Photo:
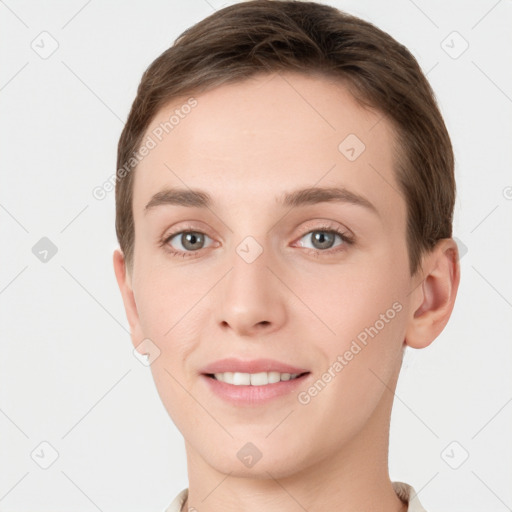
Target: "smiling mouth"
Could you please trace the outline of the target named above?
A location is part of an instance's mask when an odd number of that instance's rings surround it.
[[[218,381],[237,386],[263,386],[275,384],[285,381],[296,380],[308,375],[311,372],[305,372],[298,374],[274,372],[244,373],[242,372],[221,372],[223,373],[207,374],[203,375]]]

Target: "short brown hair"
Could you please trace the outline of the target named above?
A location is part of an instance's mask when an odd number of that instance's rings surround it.
[[[411,276],[419,270],[422,254],[432,249],[438,240],[452,237],[452,221],[455,196],[454,160],[450,139],[430,85],[412,54],[392,37],[370,23],[326,5],[313,2],[282,0],[250,0],[223,8],[188,29],[177,38],[173,45],[158,57],[144,72],[118,145],[116,191],[116,233],[128,267],[132,268],[135,237],[132,202],[134,173],[136,166],[133,156],[137,151],[148,127],[159,110],[175,98],[245,79],[260,73],[287,71],[321,75],[341,80],[359,102],[380,112],[394,127],[397,142],[396,177],[407,208],[407,243]],[[127,172],[126,162],[132,162],[133,172]]]

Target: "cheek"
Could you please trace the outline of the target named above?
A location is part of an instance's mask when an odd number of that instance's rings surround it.
[[[205,298],[213,284],[207,280],[198,279],[198,275],[185,268],[170,270],[157,265],[148,265],[148,271],[140,278],[136,299],[138,307],[140,325],[144,336],[152,340],[160,350],[160,355],[151,366],[157,387],[160,383],[165,388],[179,386],[170,376],[168,372],[175,376],[181,383],[186,384],[185,380],[189,378],[188,367],[190,354],[197,350],[212,311],[205,311]]]
[[[391,272],[392,265],[375,266],[371,269],[358,270],[354,268],[324,280],[325,284],[320,295],[310,295],[311,302],[307,304],[317,312],[319,316],[332,332],[322,329],[327,334],[320,336],[316,335],[318,347],[323,353],[325,370],[331,367],[331,372],[337,376],[331,380],[336,383],[330,388],[333,393],[332,400],[336,400],[336,395],[347,401],[346,406],[357,406],[358,401],[363,400],[368,401],[368,405],[378,399],[383,389],[382,381],[387,382],[400,364],[406,325],[406,310],[404,300],[407,280]]]
[[[204,324],[204,318],[198,318],[202,310],[198,302],[208,289],[205,282],[203,286],[191,285],[196,281],[182,272],[170,273],[168,269],[154,267],[142,278],[137,299],[140,304],[139,318],[143,334],[155,343],[160,351],[159,357],[151,364],[151,372],[160,398],[172,420],[180,430],[187,425],[187,418],[198,413],[190,396],[186,391],[190,386],[188,369],[189,357],[197,348],[200,338],[200,326]]]
[[[193,309],[194,305],[207,290],[206,283],[200,286],[200,280],[186,269],[178,269],[171,272],[168,265],[162,265],[152,262],[143,267],[147,270],[139,276],[139,280],[136,298],[141,326],[145,334],[149,337],[154,336],[160,339],[170,339],[176,330],[188,321],[188,313]]]
[[[406,281],[398,275],[394,275],[387,269],[375,265],[362,268],[357,268],[353,266],[326,273],[322,276],[318,274],[306,279],[302,278],[295,283],[295,289],[310,309],[324,324],[331,332],[325,339],[331,340],[336,348],[340,348],[339,343],[354,338],[366,328],[376,325],[378,331],[384,333],[391,333],[391,325],[399,323],[401,318],[398,310],[403,309],[402,305]],[[325,329],[326,334],[330,333]]]
[[[392,387],[392,379],[400,367],[406,321],[405,309],[397,290],[390,289],[391,284],[384,281],[378,286],[368,284],[367,279],[341,280],[337,283],[333,281],[326,291],[331,300],[322,302],[321,316],[334,332],[317,338],[317,347],[323,354],[323,368],[319,368],[318,380],[314,383],[315,389],[305,390],[304,403],[311,399],[309,418],[324,424],[317,428],[329,430],[329,425],[336,425],[338,430],[348,436],[357,431],[372,414],[386,391],[386,386]],[[341,284],[347,284],[347,293],[342,293]],[[340,442],[346,441],[346,437],[340,436]]]

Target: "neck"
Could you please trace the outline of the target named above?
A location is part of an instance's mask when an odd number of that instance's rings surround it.
[[[312,512],[324,510],[379,510],[385,512],[406,512],[408,506],[400,500],[393,489],[388,472],[388,461],[389,421],[393,396],[392,391],[386,390],[382,399],[363,429],[346,444],[332,449],[330,453],[320,457],[312,463],[299,469],[276,475],[276,471],[260,471],[256,477],[239,476],[233,472],[223,473],[212,467],[193,447],[186,443],[189,489],[188,498],[182,510],[186,512],[192,507],[203,512],[211,512],[222,510],[226,512],[243,510],[248,512],[265,511],[295,512],[300,508]]]

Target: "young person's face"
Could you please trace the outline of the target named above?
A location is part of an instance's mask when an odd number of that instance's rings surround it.
[[[406,207],[394,174],[393,134],[388,122],[377,113],[362,109],[340,83],[288,73],[261,76],[196,95],[197,103],[149,153],[136,169],[133,203],[135,238],[133,274],[126,277],[125,301],[135,347],[148,337],[161,351],[150,367],[163,404],[186,440],[188,455],[225,473],[284,476],[345,451],[367,431],[382,437],[386,424],[408,326],[422,300],[418,279],[410,277],[406,241]],[[310,372],[286,388],[287,393],[250,404],[221,396],[202,372],[207,365],[230,356],[245,361],[271,359]],[[155,194],[168,189],[200,190],[212,197],[208,207],[161,204],[145,209]],[[309,187],[346,189],[348,199],[290,204],[282,203],[287,195]],[[153,135],[188,98],[161,109],[145,135]],[[263,456],[251,467],[239,460],[256,449],[245,444],[252,443]],[[186,229],[196,231],[196,238],[178,235]],[[121,283],[122,258],[116,264]],[[319,391],[309,389],[320,380]],[[335,229],[347,239],[330,233]],[[373,450],[364,444],[359,450]]]

